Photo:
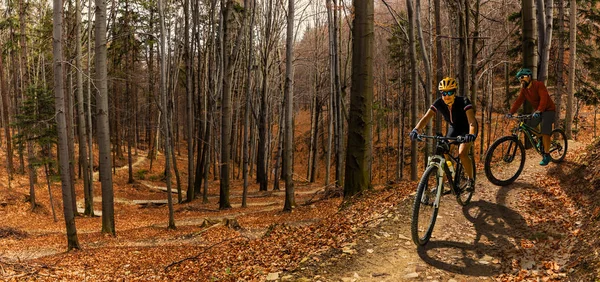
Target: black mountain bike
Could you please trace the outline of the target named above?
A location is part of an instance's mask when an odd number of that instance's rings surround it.
[[[451,137],[419,135],[418,139],[426,138],[435,140],[435,146],[436,150],[435,154],[429,157],[427,167],[420,180],[415,197],[413,207],[411,227],[412,239],[414,243],[420,246],[425,245],[431,237],[435,224],[442,195],[453,193],[455,195],[458,203],[464,206],[470,202],[475,190],[466,191],[467,179],[467,175],[464,170],[457,152],[453,157],[450,149],[450,145],[463,143],[464,139],[460,137]],[[469,151],[469,155],[475,177],[475,162],[473,156],[473,147]],[[447,186],[446,192],[443,186]]]
[[[514,182],[520,175],[524,167],[526,154],[524,144],[519,138],[520,131],[534,145],[535,149],[541,156],[544,151],[540,131],[526,124],[526,121],[532,118],[532,115],[519,115],[511,118],[519,121],[518,125],[512,129],[512,134],[501,137],[492,143],[485,156],[484,166],[485,174],[489,181],[495,185],[502,186],[508,185]],[[549,151],[548,150],[552,162],[557,163],[563,160],[567,152],[568,144],[565,132],[561,129],[556,128],[551,133],[551,141]]]

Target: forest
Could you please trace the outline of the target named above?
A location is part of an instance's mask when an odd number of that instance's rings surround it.
[[[3,280],[100,280],[349,281],[387,280],[492,278],[504,281],[597,279],[600,273],[599,240],[591,235],[597,232],[599,171],[593,161],[598,155],[597,110],[600,100],[599,1],[555,0],[422,0],[340,1],[207,0],[35,1],[17,0],[0,3],[0,161],[0,274]],[[409,226],[406,204],[413,196],[434,144],[411,141],[408,134],[440,94],[436,85],[446,76],[458,80],[458,94],[473,101],[479,131],[474,148],[478,176],[475,208],[488,209],[490,200],[496,217],[510,208],[526,231],[519,237],[492,241],[508,234],[479,233],[477,220],[468,225],[469,212],[442,216],[466,218],[456,226],[476,226],[476,242],[463,247],[476,262],[452,268],[454,255],[442,252],[442,263],[430,257],[437,249],[408,248],[400,263],[381,270],[361,266],[356,253],[374,253],[362,240],[374,232],[391,235],[401,246],[406,229],[384,229],[390,224]],[[551,165],[547,171],[530,164],[537,156],[529,153],[524,175],[510,189],[524,194],[505,196],[520,204],[485,197],[506,191],[489,183],[483,174],[483,158],[493,141],[511,132],[505,116],[521,89],[515,75],[521,67],[533,70],[533,78],[545,84],[556,107],[556,128],[564,129],[570,146],[565,163]],[[439,116],[422,131],[428,135],[446,132],[447,123]],[[397,275],[394,270],[414,259],[422,266]],[[564,251],[572,256],[550,259],[542,258],[553,250]],[[549,220],[540,211],[555,212],[560,205],[567,210]],[[534,194],[531,187],[548,189],[548,199]],[[533,113],[532,107],[526,103],[519,113]],[[377,243],[381,249],[398,247]],[[478,242],[482,234],[491,242]]]

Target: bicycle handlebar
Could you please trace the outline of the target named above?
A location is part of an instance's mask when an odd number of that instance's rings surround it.
[[[465,143],[465,138],[462,136],[453,137],[437,136],[420,135],[420,134],[416,136],[418,140],[425,139],[431,139],[447,141],[455,141],[458,143]]]
[[[511,119],[526,120],[531,119],[533,116],[533,114],[527,114],[525,115],[518,115],[507,117],[507,118]]]

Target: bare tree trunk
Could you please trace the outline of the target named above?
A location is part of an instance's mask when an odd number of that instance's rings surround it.
[[[570,35],[569,40],[569,48],[570,52],[569,61],[569,75],[567,99],[566,109],[565,124],[565,131],[567,138],[572,139],[573,106],[573,102],[575,90],[575,83],[576,61],[576,50],[577,14],[577,4],[576,0],[570,0],[570,16],[569,25],[570,23],[569,31]]]
[[[162,0],[158,0],[159,19],[160,31],[160,83],[161,103],[159,108],[162,113],[162,120],[165,149],[165,167],[168,204],[169,214],[168,225],[167,229],[175,229],[174,212],[172,198],[171,175],[171,138],[168,110],[167,87],[167,82],[166,80],[167,72],[166,36],[165,18],[163,4]]]
[[[269,112],[268,105],[268,83],[270,63],[271,44],[272,38],[273,4],[273,0],[268,0],[266,6],[266,22],[264,38],[265,44],[261,59],[262,63],[262,80],[260,102],[260,107],[258,127],[259,135],[257,154],[257,180],[260,185],[259,191],[267,191],[268,185],[268,164],[267,166],[268,156],[268,119]]]
[[[412,0],[406,0],[409,22],[408,28],[409,42],[409,47],[411,67],[411,104],[412,102],[411,111],[411,124],[414,128],[417,123],[417,114],[418,110],[417,95],[417,57],[416,51],[414,31],[415,23],[415,19]],[[417,164],[418,158],[417,145],[416,141],[412,141],[411,146],[411,180],[417,180]]]
[[[373,61],[374,21],[374,1],[354,1],[355,15],[352,31],[352,82],[350,108],[350,117],[348,133],[348,145],[346,159],[344,190],[344,198],[347,199],[370,188],[371,184],[370,173],[371,143],[373,91]]]
[[[333,64],[334,70],[334,87],[335,98],[334,103],[335,107],[333,109],[335,113],[335,121],[334,125],[335,131],[335,145],[336,167],[336,185],[340,187],[344,186],[343,174],[344,148],[344,119],[342,110],[343,104],[340,73],[341,73],[340,67],[339,34],[340,34],[339,27],[339,12],[337,0],[333,0],[334,9],[333,12],[333,50],[334,60]]]
[[[193,78],[192,57],[192,48],[190,38],[190,0],[185,0],[183,4],[184,6],[184,15],[185,19],[184,28],[184,51],[185,57],[186,79],[186,93],[187,103],[186,107],[187,111],[187,129],[188,133],[187,144],[188,153],[187,151],[188,163],[188,185],[186,197],[188,202],[193,200],[195,198],[194,189],[194,175],[195,171],[194,164],[194,127],[195,129],[194,123],[193,92],[194,94],[192,83]]]
[[[111,159],[109,118],[107,82],[107,67],[106,63],[107,59],[106,22],[106,2],[102,0],[95,0],[96,7],[95,38],[95,52],[96,82],[95,84],[98,90],[96,97],[97,117],[96,116],[97,128],[97,136],[99,152],[99,170],[102,193],[102,233],[107,233],[112,235],[116,235],[114,216],[114,196],[111,169],[112,161]]]
[[[10,128],[9,109],[8,93],[6,79],[4,76],[4,63],[1,55],[0,58],[0,87],[1,91],[0,95],[2,104],[0,109],[1,111],[2,125],[4,128],[4,132],[6,143],[6,169],[8,181],[7,185],[10,192],[11,188],[11,184],[13,171],[13,162],[12,141]]]
[[[19,73],[21,76],[21,95],[25,94],[29,85],[27,46],[26,35],[25,31],[27,12],[26,2],[24,0],[20,0],[19,3],[20,38],[19,38],[21,50],[21,62],[20,67],[21,69]],[[34,210],[36,206],[35,187],[35,183],[37,183],[37,177],[35,168],[33,164],[35,159],[35,155],[32,141],[27,141],[26,147],[28,159],[28,171],[30,191],[30,198],[31,210]]]
[[[55,210],[53,197],[51,188],[49,171],[47,163],[44,163],[44,168],[47,185],[49,195],[49,199],[53,217],[54,222],[58,222]]]
[[[229,52],[231,41],[231,33],[233,21],[233,2],[230,0],[221,0],[222,7],[223,39],[222,57],[223,75],[223,88],[221,104],[221,148],[220,171],[220,192],[219,209],[230,209],[231,205],[229,200],[231,159],[231,140],[232,118],[232,99],[231,88],[233,72],[232,65],[230,62],[231,58]]]
[[[436,42],[436,81],[440,82],[443,78],[443,70],[442,39],[440,36],[442,32],[441,26],[440,11],[440,0],[434,0],[434,14],[436,35],[437,35],[435,40]],[[435,121],[435,132],[441,132],[441,121],[442,119],[438,116],[436,116]],[[436,94],[435,99],[440,94]],[[438,93],[436,90],[434,93]]]
[[[74,144],[75,142],[73,126],[73,100],[74,98],[72,94],[72,75],[68,73],[68,77],[67,81],[68,85],[67,91],[65,91],[65,114],[67,130],[67,135],[68,141],[67,141],[69,153],[69,173],[71,177],[71,183],[72,205],[73,211],[75,216],[78,216],[79,214],[76,203],[75,182],[75,153]]]
[[[477,79],[477,63],[479,52],[478,48],[479,32],[480,0],[476,0],[475,5],[475,11],[473,12],[474,20],[473,18],[474,25],[473,36],[471,47],[470,69],[470,76],[469,99],[472,101],[474,110],[478,109],[476,101],[477,101],[478,80]],[[484,111],[484,107],[480,107],[482,108],[482,115]],[[481,125],[483,129],[483,121],[483,119]],[[483,135],[483,130],[481,131]],[[483,140],[483,138],[480,139]]]
[[[548,73],[549,57],[552,37],[553,15],[553,0],[536,0],[537,6],[537,10],[538,40],[539,65],[537,80],[541,81],[545,84],[547,83]]]
[[[91,65],[92,43],[92,25],[88,25],[88,63],[87,68],[88,72],[87,87],[87,113],[88,137],[89,163],[89,193],[91,197],[91,207],[92,205],[90,216],[94,216],[93,204],[94,190],[94,184],[93,186],[94,179],[93,175],[94,169],[93,139],[92,112],[92,77]],[[88,23],[91,23],[91,12],[88,12]],[[92,7],[92,0],[88,0],[88,7]]]
[[[309,175],[309,182],[314,183],[316,179],[317,175],[318,161],[318,149],[319,123],[321,111],[321,100],[317,97],[315,97],[314,102],[313,126],[311,138],[312,138],[311,145],[312,143],[311,152],[312,159],[311,166],[308,168],[310,172]]]
[[[273,168],[274,174],[274,178],[273,183],[274,181],[273,190],[276,191],[280,191],[280,186],[281,174],[280,169],[282,165],[282,154],[284,144],[284,140],[283,135],[286,129],[286,124],[284,123],[285,109],[283,104],[281,108],[279,120],[279,125],[277,135],[274,137],[278,140],[277,143],[277,151],[275,157],[275,163]]]
[[[79,141],[79,161],[82,171],[84,184],[83,188],[84,192],[84,215],[93,216],[93,195],[91,192],[90,173],[88,161],[88,149],[87,144],[85,111],[84,107],[85,103],[83,96],[83,86],[82,63],[81,59],[82,55],[81,46],[81,5],[80,0],[76,0],[76,41],[75,43],[76,47],[76,66],[77,100],[78,133]]]
[[[425,73],[426,78],[425,82],[426,84],[424,88],[425,102],[425,107],[427,107],[433,103],[432,96],[434,95],[431,93],[437,93],[437,91],[432,92],[433,80],[432,82],[431,67],[430,60],[429,60],[427,48],[424,41],[421,23],[420,8],[421,10],[420,0],[415,0],[416,4],[415,11],[415,19],[418,41],[421,51],[421,55],[423,62]],[[425,155],[424,160],[428,160],[427,159],[430,153],[433,154],[432,150],[433,148],[433,143],[429,141],[425,143]],[[432,135],[432,126],[428,123],[425,131],[427,135]]]
[[[565,36],[565,32],[564,19],[565,15],[564,10],[564,0],[558,0],[558,20],[557,24],[558,38],[556,70],[556,90],[554,98],[555,105],[556,109],[555,122],[555,128],[562,128],[561,122],[560,122],[563,97],[565,91],[564,86],[564,68]]]
[[[243,184],[242,207],[247,207],[247,199],[249,171],[250,155],[249,156],[250,146],[250,141],[251,121],[250,123],[251,99],[252,95],[251,88],[252,71],[254,62],[254,54],[252,46],[254,45],[254,34],[253,30],[256,12],[255,7],[255,0],[252,0],[251,5],[249,0],[245,0],[245,5],[251,13],[251,20],[248,29],[248,57],[247,74],[245,90],[245,109],[244,116],[243,139]]]
[[[286,75],[284,91],[285,101],[284,100],[285,109],[284,156],[284,170],[286,189],[285,195],[284,211],[291,211],[296,204],[294,194],[293,171],[293,146],[294,138],[293,134],[294,130],[293,122],[294,86],[294,68],[293,64],[294,56],[294,21],[295,11],[294,0],[288,0],[287,28],[286,41]]]
[[[337,114],[334,113],[335,109],[337,88],[336,85],[336,76],[335,72],[336,66],[336,50],[335,43],[337,42],[336,37],[334,13],[333,10],[335,9],[331,0],[326,0],[328,23],[329,45],[330,91],[330,99],[328,115],[329,122],[328,139],[328,144],[326,166],[326,174],[325,185],[328,186],[330,180],[331,162],[332,148],[335,137],[334,129],[336,121]]]
[[[65,105],[63,87],[62,45],[62,15],[63,13],[62,2],[58,0],[53,0],[53,58],[54,80],[55,108],[57,124],[58,142],[58,147],[62,187],[63,209],[67,234],[68,250],[76,249],[80,248],[78,240],[74,214],[72,203],[71,185],[71,178],[69,170],[69,158],[67,130],[65,112],[66,112]]]

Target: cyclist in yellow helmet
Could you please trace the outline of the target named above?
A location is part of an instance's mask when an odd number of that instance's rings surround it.
[[[433,103],[425,114],[410,133],[409,136],[413,141],[417,139],[420,130],[438,113],[442,115],[445,121],[449,124],[449,128],[446,137],[455,137],[462,136],[466,142],[459,145],[459,154],[461,161],[469,179],[467,189],[471,192],[474,186],[473,168],[469,159],[468,152],[477,136],[478,124],[475,115],[475,111],[471,102],[468,98],[463,96],[457,97],[458,84],[456,80],[450,77],[446,77],[438,83],[438,89],[441,96]]]

